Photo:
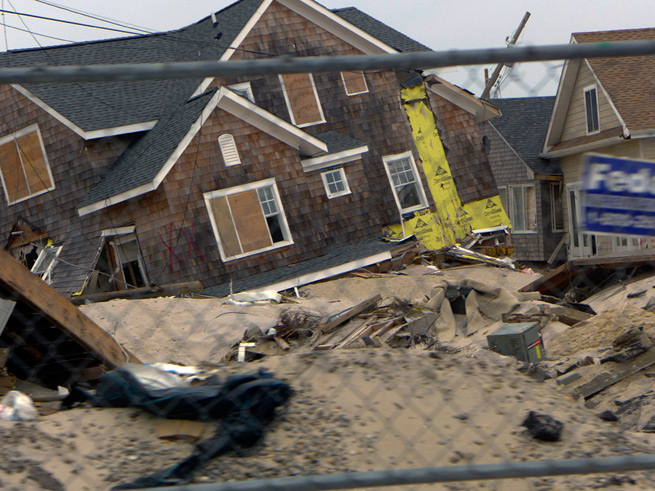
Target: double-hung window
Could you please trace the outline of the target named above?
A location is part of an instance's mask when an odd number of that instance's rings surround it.
[[[419,210],[428,207],[427,199],[411,152],[406,152],[402,154],[384,156],[383,160],[391,186],[393,190],[395,200],[399,209],[403,213],[407,213]]]
[[[599,119],[598,104],[597,89],[595,85],[584,89],[584,95],[586,116],[587,134],[592,134],[599,131]]]
[[[209,192],[204,194],[205,201],[216,237],[222,260],[227,261],[292,244],[292,239],[274,178],[248,184]]]
[[[499,188],[500,197],[504,207],[510,219],[513,233],[536,232],[537,228],[536,223],[536,205],[535,188],[531,185],[513,185]]]

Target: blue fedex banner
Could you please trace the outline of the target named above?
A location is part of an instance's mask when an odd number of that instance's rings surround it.
[[[583,226],[585,230],[590,232],[626,235],[655,236],[655,162],[642,161],[588,153],[585,157],[583,172],[583,187],[581,195],[581,206]]]

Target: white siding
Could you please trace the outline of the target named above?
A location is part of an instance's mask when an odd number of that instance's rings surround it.
[[[586,116],[584,96],[584,89],[597,83],[593,75],[587,64],[583,62],[580,67],[567,115],[563,128],[561,141],[566,141],[587,135],[586,128]],[[597,86],[597,90],[600,130],[601,131],[617,127],[622,127],[620,121],[604,94],[600,86]]]

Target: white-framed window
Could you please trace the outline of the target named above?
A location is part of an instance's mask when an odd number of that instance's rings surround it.
[[[234,138],[231,134],[226,134],[219,135],[218,141],[225,165],[228,166],[238,165],[242,163],[241,162],[236,144]]]
[[[364,73],[361,71],[342,71],[341,74],[342,79],[345,89],[347,95],[352,96],[361,94],[369,92]]]
[[[56,245],[47,245],[44,247],[38,247],[39,254],[31,270],[32,273],[39,276],[42,280],[48,284],[51,284],[51,274],[53,269],[57,262],[59,256],[63,247],[62,245],[54,246]]]
[[[299,74],[283,74],[279,75],[282,89],[292,123],[299,127],[305,127],[318,124],[325,122],[324,114],[320,102],[312,74],[310,73],[301,73]]]
[[[326,191],[327,197],[330,199],[346,195],[351,194],[344,170],[341,168],[337,168],[321,173],[321,177]]]
[[[404,152],[406,153],[384,156],[382,157],[389,180],[394,193],[394,197],[398,207],[402,213],[407,213],[419,210],[427,207],[428,203],[417,169],[413,156],[411,152]]]
[[[255,102],[253,93],[250,82],[245,82],[241,83],[229,85],[227,87],[240,96],[245,98],[249,100],[254,103]]]
[[[536,204],[535,187],[532,185],[512,185],[510,186],[499,187],[499,192],[503,206],[507,213],[512,225],[512,233],[529,233],[537,231],[536,216]]]
[[[54,189],[54,181],[38,125],[34,124],[10,135],[0,138],[0,176],[7,201],[10,205],[50,191]]]
[[[560,232],[564,230],[564,212],[563,201],[564,195],[562,182],[550,182],[550,197],[551,219],[552,232]]]
[[[274,178],[205,193],[204,197],[221,256],[224,261],[232,260],[293,244],[291,235]]]
[[[584,88],[585,109],[587,134],[591,134],[599,132],[599,114],[598,105],[597,88],[595,85]]]

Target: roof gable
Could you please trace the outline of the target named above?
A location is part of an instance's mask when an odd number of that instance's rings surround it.
[[[78,214],[82,216],[147,193],[156,190],[178,160],[214,109],[218,107],[259,129],[297,149],[303,155],[316,155],[328,150],[327,144],[257,106],[248,100],[224,87],[218,90],[211,90],[171,110],[159,120],[154,128],[137,138],[116,161],[98,185],[84,197],[78,209]]]
[[[567,60],[561,75],[553,111],[543,151],[547,153],[559,143],[581,66],[587,66],[592,72],[597,84],[623,126],[623,137],[636,137],[651,134],[655,127],[655,103],[650,95],[655,91],[655,79],[651,76],[655,69],[655,56],[640,56],[636,57],[595,58],[580,60]],[[589,43],[655,40],[655,28],[573,33],[571,37],[571,43]],[[583,137],[579,143],[584,144]],[[614,128],[610,128],[615,135]]]
[[[150,35],[137,36],[37,49],[7,52],[0,55],[0,67],[84,65],[133,63],[184,62],[217,60],[222,56],[260,5],[265,0],[242,0],[216,13],[216,26],[208,16],[196,23],[177,30]],[[154,122],[167,111],[167,106],[189,98],[200,83],[200,79],[116,82],[89,82],[54,84],[23,84],[25,95],[45,109],[52,108],[51,114],[82,136],[89,137],[89,133],[97,132],[98,136],[107,136],[100,131],[120,128],[124,131],[147,129],[138,125]],[[108,134],[119,134],[121,130],[113,130]]]
[[[502,115],[490,122],[531,170],[536,174],[549,175],[560,175],[561,171],[556,163],[540,158],[547,129],[555,99],[554,95],[547,97],[537,97],[494,99],[489,101],[501,110]]]

